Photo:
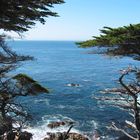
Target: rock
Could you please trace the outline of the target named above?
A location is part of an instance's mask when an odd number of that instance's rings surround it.
[[[79,87],[80,85],[81,84],[69,83],[71,84],[67,84],[67,86],[72,87]]]
[[[5,133],[2,137],[2,140],[31,140],[32,136],[32,134],[26,131],[24,132],[19,132],[21,133],[10,131],[9,133]],[[1,140],[1,139],[0,138],[0,140]]]
[[[6,140],[15,140],[16,138],[17,133],[15,132],[9,132],[7,135],[7,136]]]
[[[52,122],[47,125],[48,127],[52,129],[58,127],[66,125],[66,123],[62,121],[63,122]]]
[[[68,138],[68,140],[88,140],[88,138],[80,134],[76,133],[69,133]]]
[[[63,140],[65,138],[66,134],[66,132],[61,133],[59,132],[55,133],[47,133],[49,136],[49,138],[44,138],[44,140]],[[67,140],[89,140],[87,137],[81,134],[75,133],[69,133],[67,137]]]
[[[12,121],[11,117],[7,117],[4,119],[0,117],[0,135],[2,135],[6,132],[9,132],[12,128]]]
[[[63,140],[64,138],[64,137],[63,133],[58,132],[56,133],[48,133],[49,137],[50,138],[46,138],[43,140]]]
[[[75,122],[69,121],[60,121],[58,122],[52,122],[47,125],[48,127],[52,129],[55,128],[62,126],[69,125],[73,124]]]
[[[32,136],[32,134],[26,131],[25,132],[21,132],[19,135],[19,138],[16,140],[31,140]]]
[[[133,140],[131,139],[130,138],[126,136],[123,136],[117,139],[118,140]]]

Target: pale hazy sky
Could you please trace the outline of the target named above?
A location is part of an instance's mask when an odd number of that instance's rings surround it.
[[[59,17],[50,17],[46,19],[46,24],[44,25],[37,23],[36,26],[29,30],[28,32],[24,33],[24,39],[31,40],[84,40],[89,39],[94,35],[98,35],[99,33],[99,29],[100,29],[104,26],[118,27],[119,26],[127,25],[131,23],[139,23],[140,21],[140,0],[65,0],[65,4],[55,6],[52,10],[57,12],[61,16]]]

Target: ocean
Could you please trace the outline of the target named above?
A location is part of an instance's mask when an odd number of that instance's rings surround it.
[[[117,81],[120,75],[120,69],[128,67],[128,65],[134,65],[138,66],[138,62],[129,57],[115,58],[108,57],[104,55],[98,54],[94,54],[90,53],[93,49],[83,49],[76,46],[74,41],[8,41],[8,45],[15,51],[19,54],[30,55],[36,59],[33,61],[22,62],[15,72],[13,74],[19,73],[23,73],[27,74],[32,77],[50,90],[50,94],[43,94],[36,96],[25,97],[19,99],[20,103],[29,111],[33,118],[30,122],[30,126],[26,129],[30,132],[34,133],[33,140],[38,140],[42,138],[46,135],[46,132],[66,131],[69,128],[63,127],[52,130],[47,127],[47,124],[52,121],[72,120],[76,123],[72,131],[81,133],[91,135],[95,129],[99,130],[104,139],[113,139],[117,137],[117,133],[109,130],[105,127],[110,125],[112,121],[122,124],[126,117],[130,118],[127,113],[120,109],[112,106],[102,101],[96,100],[92,97],[104,96],[99,92],[102,90],[114,87],[119,85]],[[80,85],[77,87],[71,87],[67,85],[72,83]]]

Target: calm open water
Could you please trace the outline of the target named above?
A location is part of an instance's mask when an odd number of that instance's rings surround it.
[[[48,129],[46,125],[51,120],[61,120],[65,119],[74,120],[76,123],[74,131],[80,131],[86,133],[91,133],[95,129],[99,129],[102,135],[105,135],[115,137],[115,133],[110,132],[106,128],[112,121],[121,122],[128,115],[117,108],[107,106],[103,103],[92,98],[94,96],[100,96],[99,91],[104,89],[113,87],[116,85],[119,74],[119,69],[125,68],[129,65],[137,65],[140,63],[127,57],[123,58],[110,58],[102,55],[98,55],[88,54],[91,49],[87,49],[77,48],[74,42],[70,41],[11,41],[7,43],[14,49],[14,50],[20,54],[35,56],[36,60],[22,63],[21,67],[17,69],[16,73],[25,73],[31,76],[42,84],[50,89],[51,93],[32,97],[28,97],[20,99],[23,105],[26,106],[33,117],[30,130],[35,134],[34,139],[38,140],[38,134],[43,137]],[[65,85],[72,83],[80,84],[80,87],[69,87]]]

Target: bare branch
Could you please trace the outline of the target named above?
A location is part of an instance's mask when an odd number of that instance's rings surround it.
[[[131,135],[124,130],[117,127],[113,121],[112,124],[110,128],[116,131],[122,132],[124,134],[130,138],[134,140],[138,140],[138,138],[136,138]]]

